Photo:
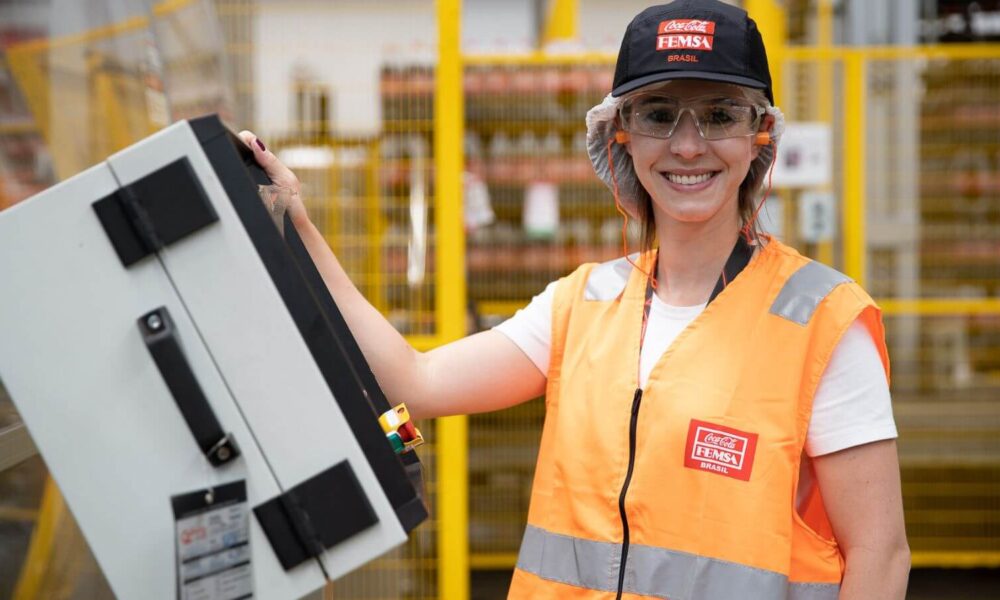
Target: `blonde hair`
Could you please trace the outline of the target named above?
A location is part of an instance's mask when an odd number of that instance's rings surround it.
[[[755,210],[763,196],[766,176],[774,156],[775,149],[774,145],[761,146],[758,155],[751,163],[746,176],[740,186],[738,197],[738,209],[742,228],[749,224],[749,234],[752,240],[759,235],[758,223],[753,218]],[[640,183],[637,187],[637,200],[636,215],[640,224],[640,244],[643,251],[652,249],[656,241],[655,221],[652,206],[652,199],[647,190]],[[739,86],[745,98],[755,104],[764,107],[772,106],[762,90]]]

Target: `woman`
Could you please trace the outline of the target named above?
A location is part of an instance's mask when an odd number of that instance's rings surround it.
[[[591,160],[621,209],[642,224],[644,252],[600,265],[586,265],[551,285],[524,310],[500,326],[423,354],[414,350],[356,290],[297,200],[291,205],[291,217],[392,403],[405,402],[419,418],[498,410],[545,394],[547,410],[526,532],[509,596],[605,598],[641,595],[674,600],[712,598],[904,598],[909,564],[887,379],[888,369],[880,312],[867,294],[848,278],[755,231],[754,218],[784,122],[773,101],[765,50],[755,24],[742,10],[713,0],[679,0],[643,11],[628,26],[619,56],[612,93],[586,116]],[[240,134],[275,181],[298,191],[298,181],[250,131]]]

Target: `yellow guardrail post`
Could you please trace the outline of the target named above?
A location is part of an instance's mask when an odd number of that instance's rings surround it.
[[[865,168],[866,158],[864,140],[866,127],[865,110],[866,88],[865,84],[866,70],[865,55],[860,51],[852,50],[846,54],[844,69],[845,86],[843,160],[843,245],[845,273],[864,287],[866,280],[865,190]]]
[[[775,0],[747,0],[744,6],[747,12],[756,23],[767,50],[767,65],[771,72],[771,87],[774,94],[774,104],[781,107],[784,103],[784,71],[786,50],[788,46],[788,15],[783,4]],[[788,190],[775,190],[774,192],[785,215],[793,214],[790,209],[791,199]],[[788,218],[782,226],[783,231],[775,232],[783,236],[788,234]]]
[[[963,315],[967,316],[978,315],[1000,315],[1000,298],[878,298],[877,302],[885,315],[917,315],[926,317],[934,316]]]
[[[552,42],[574,40],[578,38],[578,20],[579,0],[549,0],[549,7],[542,38],[542,47]]]
[[[382,203],[379,174],[381,167],[381,141],[376,137],[367,147],[368,157],[368,165],[366,171],[365,197],[366,215],[372,243],[368,249],[366,264],[366,270],[370,279],[366,282],[366,296],[369,300],[380,312],[387,313],[388,307],[386,296],[382,257],[386,226],[384,217],[382,213]]]
[[[818,119],[832,128],[834,120],[834,93],[832,60],[821,60],[816,70],[817,84]],[[832,47],[834,26],[833,19],[833,0],[819,0],[817,9],[818,31],[818,46],[823,47]],[[829,266],[834,264],[833,240],[817,242],[816,259]],[[820,188],[825,192],[832,192],[832,182]]]
[[[767,49],[769,66],[776,106],[780,104],[784,87],[783,74],[783,65],[788,36],[787,19],[787,14],[783,5],[775,0],[746,0],[744,6],[750,16],[756,23]]]
[[[756,23],[766,47],[768,56],[768,64],[772,81],[772,88],[775,106],[782,106],[784,86],[784,68],[788,38],[787,13],[783,5],[775,0],[747,0],[744,6],[750,16]],[[792,214],[790,207],[791,200],[790,191],[786,189],[776,190],[772,194],[776,196],[784,215]],[[788,219],[786,218],[778,234],[787,237],[789,230]]]
[[[465,273],[465,243],[462,213],[463,136],[464,120],[462,64],[460,42],[461,0],[437,0],[438,45],[438,62],[435,77],[434,116],[434,193],[436,244],[435,257],[435,313],[438,337],[444,342],[456,340],[465,335],[466,296]],[[436,424],[437,450],[437,508],[439,557],[438,570],[439,597],[443,600],[467,600],[469,592],[467,417],[459,416],[439,419]]]
[[[349,220],[352,215],[343,215],[345,211],[333,207],[344,206],[344,198],[340,197],[342,187],[342,170],[346,168],[344,148],[325,139],[320,142],[315,134],[307,130],[303,138],[311,144],[321,143],[332,151],[333,159],[323,174],[325,180],[324,184],[325,196],[323,203],[323,217],[326,241],[336,255],[345,256],[344,250],[351,242],[345,242],[344,237],[343,220]],[[312,127],[312,123],[305,123],[306,128]],[[352,210],[353,206],[349,204],[347,210]]]
[[[44,588],[45,579],[49,572],[53,546],[57,544],[58,532],[64,521],[65,503],[58,488],[50,476],[47,476],[44,490],[39,515],[19,577],[12,596],[13,600],[36,600]]]

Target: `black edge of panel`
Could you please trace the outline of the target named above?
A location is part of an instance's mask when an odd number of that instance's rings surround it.
[[[416,496],[404,504],[395,507],[396,515],[405,531],[409,533],[429,517],[426,499],[424,493],[425,487],[423,477],[422,465],[414,450],[399,456],[411,485],[415,491]]]
[[[320,307],[337,336],[341,339],[344,350],[350,357],[361,382],[368,393],[368,397],[375,412],[380,415],[392,409],[373,373],[332,295],[328,293],[317,293],[317,291],[327,289],[320,274],[286,212],[284,216],[284,229],[286,242],[300,266],[304,276],[319,301]]]
[[[209,141],[220,136],[233,137],[233,145],[255,184],[262,185],[267,185],[272,183],[263,168],[259,166],[254,158],[253,151],[249,148],[237,137],[230,132],[217,116],[213,114],[188,120],[199,143],[203,146]]]
[[[413,526],[426,519],[426,510],[421,503],[419,511],[411,505],[420,501],[404,470],[403,465],[387,441],[367,396],[351,372],[352,358],[344,354],[323,307],[330,306],[319,300],[302,271],[299,262],[314,266],[311,261],[296,260],[285,241],[295,229],[286,230],[286,239],[282,238],[259,198],[255,182],[265,173],[255,162],[252,152],[215,117],[211,116],[189,121],[251,240],[282,298],[375,474],[382,489],[402,522],[412,523],[417,515],[424,514]],[[292,243],[302,245],[295,235]],[[325,286],[318,288],[328,297]]]
[[[229,131],[216,114],[209,114],[199,117],[193,118],[188,121],[197,139],[202,145],[206,142],[218,136],[223,135]]]
[[[378,415],[392,409],[334,299],[328,291],[319,272],[286,213],[284,225],[285,241],[299,265],[306,281],[310,287],[328,323],[339,340],[367,394],[367,398]],[[411,451],[398,456],[406,472],[410,485],[405,494],[401,495],[399,504],[394,497],[390,499],[403,528],[408,533],[425,520],[429,515],[426,506],[421,497],[422,481],[414,477],[413,472],[420,473],[420,462],[416,453]],[[368,449],[363,446],[367,454]]]

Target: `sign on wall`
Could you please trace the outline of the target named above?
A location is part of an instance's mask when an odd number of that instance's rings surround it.
[[[817,122],[789,122],[778,146],[777,161],[774,167],[773,180],[775,187],[802,187],[828,185],[831,181],[832,163],[832,136],[829,124]]]

